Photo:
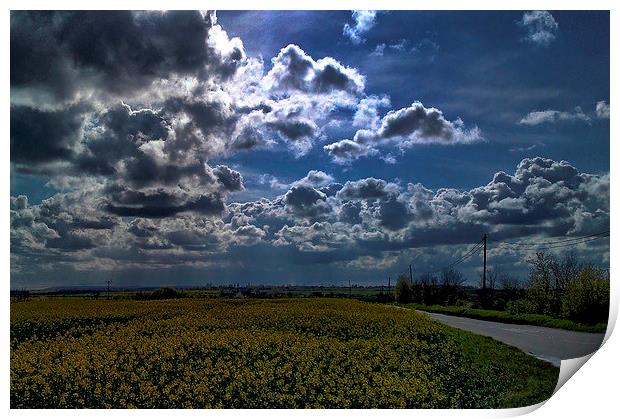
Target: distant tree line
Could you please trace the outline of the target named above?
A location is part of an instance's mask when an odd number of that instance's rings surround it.
[[[475,291],[467,290],[464,286],[466,280],[462,273],[454,269],[445,269],[437,275],[433,273],[422,274],[412,284],[406,273],[398,276],[393,297],[399,303],[413,302],[428,305],[465,305],[475,308],[505,310],[515,314],[540,314],[590,324],[607,322],[609,307],[610,288],[608,271],[597,267],[590,263],[579,262],[573,253],[568,253],[560,257],[544,252],[539,252],[528,260],[529,270],[527,281],[521,282],[515,277],[497,270],[488,270],[486,278],[486,286]],[[389,296],[382,299],[388,302]]]
[[[135,294],[133,298],[137,300],[159,300],[166,299],[183,298],[187,296],[184,292],[168,287],[163,287],[155,290],[151,292],[144,292],[140,291]]]

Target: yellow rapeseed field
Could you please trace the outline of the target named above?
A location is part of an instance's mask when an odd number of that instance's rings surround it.
[[[472,362],[468,350],[453,332],[412,311],[351,300],[324,299],[240,300],[187,299],[157,301],[45,300],[11,303],[11,405],[15,408],[177,408],[392,407],[489,407],[509,404],[506,394],[522,388],[513,366],[494,360]],[[556,370],[541,364],[528,365],[529,370],[546,374]],[[533,403],[548,397],[553,387],[545,383],[545,394],[534,395]],[[509,354],[512,360],[518,351]]]

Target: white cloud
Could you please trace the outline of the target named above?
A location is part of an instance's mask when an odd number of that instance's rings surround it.
[[[481,130],[476,126],[467,129],[460,117],[453,121],[447,120],[441,111],[435,108],[426,108],[421,102],[414,102],[410,107],[388,112],[383,118],[368,129],[359,129],[352,139],[346,139],[324,146],[324,150],[329,153],[336,162],[343,163],[377,151],[375,147],[383,145],[396,145],[401,149],[409,148],[418,144],[468,144],[483,141]]]
[[[596,114],[599,119],[609,119],[610,117],[610,108],[609,104],[605,101],[598,101],[596,105]]]
[[[519,124],[532,126],[547,123],[555,123],[565,121],[580,121],[588,123],[591,122],[591,118],[583,112],[580,107],[575,107],[574,112],[569,112],[553,110],[535,111],[529,113],[520,120]]]
[[[374,26],[376,22],[377,11],[363,10],[357,10],[352,12],[352,17],[355,22],[353,25],[345,24],[343,28],[343,34],[350,39],[352,43],[357,44],[365,42],[365,40],[362,35],[369,31]]]
[[[374,50],[369,54],[372,56],[382,57],[384,55],[385,47],[386,49],[386,44],[384,43],[379,43],[381,44],[377,44]]]
[[[546,11],[533,11],[529,12],[524,12],[522,19],[517,23],[525,29],[527,33],[523,40],[539,46],[548,46],[555,39],[559,26],[552,15],[552,14]]]

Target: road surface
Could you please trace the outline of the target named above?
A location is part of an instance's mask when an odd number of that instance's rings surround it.
[[[516,347],[538,358],[549,362],[559,367],[561,359],[570,359],[584,356],[593,352],[599,348],[604,338],[605,333],[585,333],[537,326],[509,324],[467,318],[427,312],[423,312],[434,320],[450,326],[472,332],[481,335],[488,336],[505,343]]]

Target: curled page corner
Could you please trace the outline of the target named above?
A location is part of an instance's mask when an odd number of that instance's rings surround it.
[[[544,405],[549,399],[548,399],[532,405],[522,407],[505,409],[495,411],[498,417],[505,417],[507,418],[512,417],[523,416],[531,413],[535,411]]]
[[[611,335],[615,327],[618,311],[617,304],[610,304],[608,323],[604,338],[598,349],[589,354],[576,358],[563,360],[561,361],[560,370],[558,381],[553,393],[554,394],[587,362],[599,349],[603,347]]]
[[[597,352],[595,351],[591,353],[582,357],[564,360],[561,361],[560,371],[557,384],[554,390],[553,394],[555,394],[576,372]]]

